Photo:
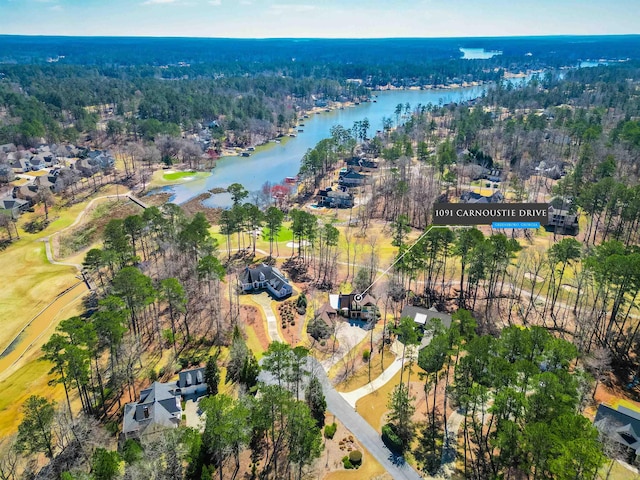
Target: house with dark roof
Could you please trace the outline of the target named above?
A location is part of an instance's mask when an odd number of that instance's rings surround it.
[[[281,272],[276,267],[263,264],[256,266],[248,266],[239,275],[238,280],[244,292],[257,292],[265,289],[271,293],[276,299],[282,299],[292,294],[293,289],[289,282]]]
[[[352,169],[350,169],[346,172],[340,174],[339,179],[339,185],[350,188],[355,187],[361,186],[365,184],[368,177],[359,173]]]
[[[366,321],[376,318],[377,314],[377,309],[375,299],[371,296],[367,294],[359,301],[356,300],[356,294],[344,294],[340,293],[338,297],[338,310],[340,314],[349,319],[367,320]]]
[[[360,172],[370,172],[378,169],[378,162],[355,156],[345,160],[345,164],[349,167]]]
[[[177,388],[175,393],[182,395],[182,397],[198,397],[206,394],[207,390],[207,385],[204,376],[205,367],[201,367],[196,369],[180,372],[179,377],[176,383]]]
[[[611,440],[621,445],[626,451],[630,460],[633,460],[640,455],[640,412],[619,404],[616,408],[601,403],[598,407],[594,421],[594,426]]]
[[[178,427],[182,416],[181,397],[176,391],[176,384],[155,382],[150,387],[141,391],[138,402],[126,404],[124,408],[123,423],[123,428],[122,432],[125,439],[135,438],[139,439],[144,435],[149,435],[165,429]]]
[[[551,206],[549,209],[548,223],[546,227],[558,233],[574,235],[577,234],[579,228],[578,213],[572,213],[568,210],[561,209],[557,209]]]
[[[504,196],[501,192],[497,191],[490,196],[485,196],[475,192],[467,191],[468,192],[463,192],[460,198],[460,203],[475,204],[479,204],[500,203],[504,201]]]
[[[11,197],[6,197],[1,199],[0,200],[0,213],[7,214],[16,220],[20,215],[20,214],[28,210],[31,205],[28,201]]]
[[[204,396],[208,390],[204,377],[204,367],[179,372],[179,377],[177,381],[167,383],[155,382],[140,392],[139,400],[125,405],[124,410],[122,434],[125,440],[131,438],[140,438],[144,435],[149,435],[165,429],[179,427],[183,412],[181,404],[182,400]]]
[[[350,193],[341,189],[335,189],[331,187],[323,190],[318,190],[316,202],[320,206],[331,208],[350,208],[354,206],[354,199],[353,194]]]
[[[412,319],[418,325],[424,328],[427,325],[433,320],[439,320],[445,328],[449,328],[453,319],[449,314],[440,312],[434,307],[429,308],[407,305],[403,309],[401,313],[401,317],[407,317]]]

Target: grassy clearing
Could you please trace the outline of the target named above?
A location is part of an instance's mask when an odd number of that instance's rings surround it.
[[[194,171],[177,171],[179,172],[165,173],[162,178],[166,181],[172,181],[179,180],[191,177],[193,177],[198,173]]]
[[[383,416],[388,410],[387,405],[390,394],[400,381],[401,372],[398,372],[393,378],[379,389],[357,401],[356,406],[356,410],[376,431],[380,432],[381,430]],[[411,370],[411,377],[412,381],[418,378],[417,373],[423,370],[414,364]],[[408,369],[406,369],[403,375],[403,380],[405,383],[407,379]],[[415,391],[411,394],[415,395]]]
[[[340,392],[350,392],[364,386],[369,383],[369,364],[365,363],[349,379],[336,385],[335,389]],[[376,355],[371,361],[371,379],[373,380],[382,374],[382,372],[392,364],[397,357],[385,347],[384,362],[382,365],[380,359],[380,355],[376,353]]]
[[[277,238],[273,241],[284,242],[293,241],[293,233],[291,229],[284,225],[278,233]],[[269,229],[265,227],[262,232],[262,239],[265,243],[268,248],[269,240]],[[274,246],[275,248],[275,243]]]

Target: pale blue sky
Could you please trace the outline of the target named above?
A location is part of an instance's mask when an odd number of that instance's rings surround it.
[[[331,38],[370,37],[448,37],[576,34],[607,34],[640,33],[640,0],[314,0],[8,0],[0,0],[0,34],[224,37],[262,38],[267,37],[327,37]]]

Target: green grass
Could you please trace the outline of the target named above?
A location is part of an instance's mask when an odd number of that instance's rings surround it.
[[[197,172],[193,171],[185,171],[183,172],[177,172],[167,173],[163,175],[163,179],[167,181],[173,181],[183,179],[187,177],[192,177],[197,175]]]
[[[277,240],[279,242],[287,242],[293,240],[293,232],[287,227],[283,226],[278,233]],[[265,227],[262,232],[262,237],[265,241],[269,242],[269,229]]]

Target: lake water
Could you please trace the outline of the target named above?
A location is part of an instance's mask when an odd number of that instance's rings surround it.
[[[502,55],[503,51],[489,51],[482,48],[458,48],[463,54],[463,59],[489,59],[493,57],[498,55]]]
[[[258,191],[265,182],[280,183],[287,177],[297,176],[301,159],[307,150],[314,147],[320,140],[330,137],[330,128],[339,124],[351,129],[354,122],[368,118],[370,124],[369,137],[383,128],[383,117],[390,117],[395,121],[395,105],[410,103],[412,110],[419,104],[442,104],[465,101],[479,97],[488,86],[437,90],[398,90],[374,92],[377,96],[376,102],[366,102],[359,105],[313,115],[301,121],[305,124],[302,132],[297,132],[297,137],[288,139],[286,143],[274,144],[266,150],[254,153],[249,157],[226,157],[218,160],[211,176],[164,189],[173,193],[170,201],[181,204],[202,193],[214,188],[225,188],[234,183],[241,183],[249,192]],[[211,207],[224,207],[230,204],[229,194],[214,194],[203,203]],[[514,84],[527,79],[513,79]]]

